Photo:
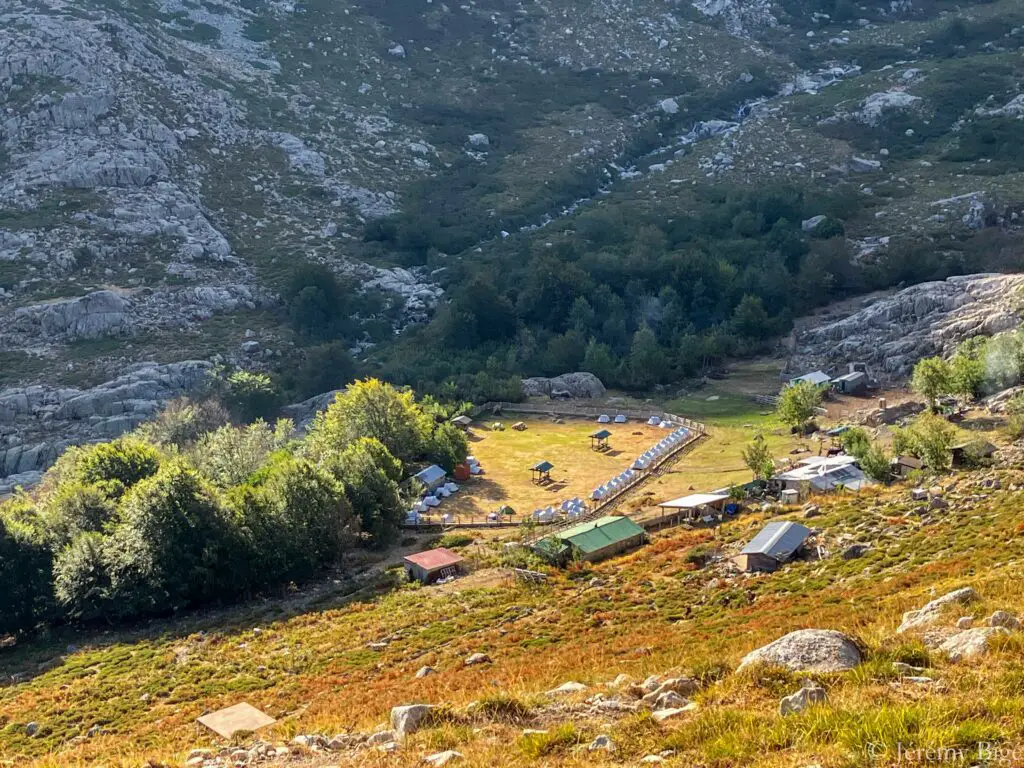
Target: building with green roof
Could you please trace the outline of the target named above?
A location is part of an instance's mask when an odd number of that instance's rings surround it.
[[[595,520],[586,522],[556,533],[542,541],[547,542],[544,546],[545,554],[557,553],[564,556],[570,555],[589,562],[595,562],[638,547],[646,541],[646,531],[627,517],[619,516],[606,516]]]

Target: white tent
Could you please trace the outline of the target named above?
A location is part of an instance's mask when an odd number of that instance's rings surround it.
[[[660,417],[656,416],[652,416],[648,419],[647,424],[651,426],[658,426],[661,422]]]
[[[619,424],[627,422],[627,418],[624,414],[619,414],[614,417],[614,422]]]
[[[608,415],[602,414],[597,419],[598,423],[610,423],[611,419]]]

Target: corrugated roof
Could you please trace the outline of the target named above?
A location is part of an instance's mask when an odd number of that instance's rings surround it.
[[[601,429],[592,434],[591,437],[597,439],[605,439],[611,436],[612,433],[608,430],[604,429]]]
[[[808,373],[801,376],[790,379],[790,384],[805,381],[818,385],[824,384],[830,382],[831,378],[825,373],[820,370]]]
[[[533,470],[541,472],[547,472],[551,470],[554,466],[551,462],[544,460],[533,466],[532,469]]]
[[[435,570],[462,562],[464,558],[447,549],[442,547],[407,556],[403,559],[428,571]]]
[[[580,524],[560,533],[556,534],[558,538],[568,542],[585,553],[591,553],[604,548],[612,544],[644,534],[644,529],[628,518],[619,516],[606,516],[593,521]]]
[[[832,379],[833,382],[847,381],[854,382],[858,381],[863,378],[867,378],[867,376],[864,372],[858,371],[854,371]]]
[[[461,415],[452,419],[452,423],[458,425],[467,426],[471,424],[472,420],[469,416],[465,415]]]
[[[447,475],[444,469],[437,465],[431,465],[415,475],[416,479],[428,486],[437,482],[444,478]]]
[[[675,499],[661,503],[657,506],[668,508],[691,509],[721,501],[729,498],[728,494],[702,493],[697,493]]]
[[[764,554],[783,560],[792,555],[810,535],[810,530],[803,525],[789,521],[775,521],[769,523],[741,550],[741,554]]]

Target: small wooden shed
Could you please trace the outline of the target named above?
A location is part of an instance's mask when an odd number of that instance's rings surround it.
[[[417,580],[424,584],[430,584],[440,579],[455,576],[462,572],[464,558],[445,548],[441,547],[410,555],[402,559],[407,576],[410,581]]]

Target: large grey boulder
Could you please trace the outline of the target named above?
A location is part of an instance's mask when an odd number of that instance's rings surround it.
[[[863,655],[854,640],[843,633],[833,630],[805,629],[792,632],[777,640],[746,655],[738,666],[740,670],[755,664],[767,664],[785,667],[793,671],[832,672],[849,670],[861,663]]]
[[[390,714],[391,729],[400,739],[418,730],[429,721],[429,717],[436,707],[426,704],[414,704],[393,707]]]
[[[965,587],[953,591],[931,601],[921,608],[907,612],[903,615],[902,622],[895,632],[899,634],[929,626],[938,620],[947,606],[972,602],[978,598],[977,593],[970,587]]]
[[[594,374],[587,372],[566,373],[553,378],[534,377],[522,380],[523,393],[528,397],[565,394],[573,398],[597,398],[605,395],[606,389],[601,381]]]
[[[990,649],[990,641],[994,638],[1000,636],[1008,636],[1011,632],[1004,627],[978,627],[960,632],[948,638],[939,645],[939,650],[944,653],[954,662],[976,658],[985,655]]]
[[[921,98],[900,90],[889,91],[873,93],[862,102],[860,111],[854,114],[854,118],[860,122],[873,126],[878,124],[885,112],[904,111],[917,107],[921,102]]]
[[[78,298],[24,307],[15,312],[16,325],[36,325],[45,337],[62,337],[70,340],[99,338],[119,334],[125,331],[129,322],[130,302],[113,291],[103,289]]]

